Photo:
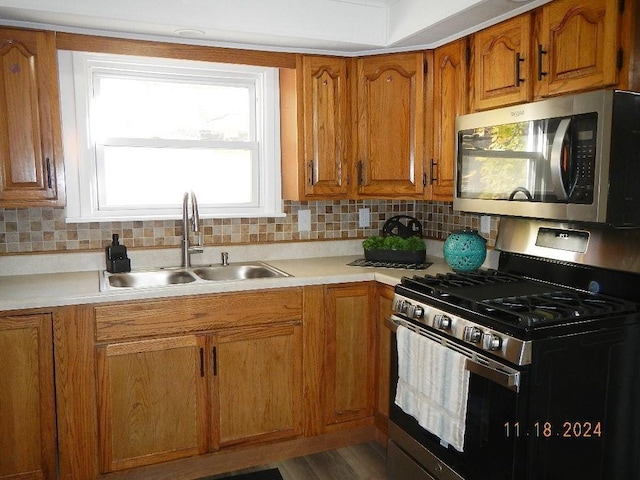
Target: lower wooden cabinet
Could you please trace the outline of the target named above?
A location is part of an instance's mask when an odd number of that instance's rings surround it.
[[[392,307],[394,292],[393,286],[379,284],[377,287],[377,315],[375,324],[376,338],[376,363],[377,361],[375,380],[376,392],[375,413],[376,427],[385,433],[387,432],[387,423],[389,412],[390,361],[391,349],[391,336],[390,331],[385,325],[387,320],[392,313]]]
[[[56,479],[56,442],[52,324],[51,314],[34,314],[0,317],[0,479]]]
[[[204,453],[208,450],[207,435],[207,380],[203,370],[205,336],[189,335],[185,336],[104,345],[97,348],[99,437],[101,472],[109,472]]]
[[[325,356],[324,360],[325,378],[324,388],[325,408],[325,423],[329,425],[371,417],[373,413],[373,371],[375,364],[373,353],[374,333],[372,298],[373,300],[373,283],[353,283],[325,286]]]
[[[211,296],[211,303],[199,298],[183,306],[193,318],[193,328],[209,325],[209,329],[190,334],[161,336],[165,332],[158,330],[158,338],[128,340],[136,313],[143,304],[145,312],[152,311],[164,301],[133,305],[128,316],[126,308],[120,307],[120,315],[108,316],[97,306],[98,321],[110,324],[108,343],[96,344],[97,397],[100,473],[106,473],[198,455],[240,445],[249,445],[297,437],[302,433],[302,322],[295,292],[284,291],[266,293],[253,308],[265,312],[265,302],[280,298],[280,314],[286,321],[229,328],[224,321],[222,328],[216,328],[216,315],[211,315],[216,301],[229,305],[228,300],[240,300],[244,296]],[[190,328],[189,319],[181,327]],[[256,323],[265,317],[256,316]],[[164,313],[171,316],[176,310]],[[165,321],[155,316],[156,321]]]
[[[235,445],[286,439],[301,435],[302,427],[301,409],[302,397],[302,326],[298,323],[224,331],[215,335],[212,351],[214,387],[211,391],[211,402],[213,406],[212,424],[214,433],[212,440],[215,448],[222,448]]]
[[[382,400],[387,382],[374,372],[385,368],[383,336],[379,325],[385,300],[376,300],[376,282],[361,282],[147,300],[63,307],[54,314],[58,422],[59,426],[59,480],[114,478],[165,478],[183,468],[195,467],[200,477],[257,464],[265,458],[275,459],[374,439],[377,418],[386,416]]]

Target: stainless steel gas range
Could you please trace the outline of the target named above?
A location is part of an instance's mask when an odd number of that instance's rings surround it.
[[[497,270],[406,277],[395,287],[394,313],[387,322],[392,334],[391,396],[388,455],[389,480],[453,479],[478,480],[633,480],[640,479],[640,321],[640,230],[617,230],[503,218],[496,248],[501,251]]]

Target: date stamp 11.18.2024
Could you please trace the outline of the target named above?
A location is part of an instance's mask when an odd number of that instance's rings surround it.
[[[600,421],[563,421],[559,422],[541,421],[537,421],[527,426],[520,423],[508,421],[504,423],[504,433],[509,438],[520,437],[549,438],[584,439],[593,438],[597,439],[602,438],[604,432]]]

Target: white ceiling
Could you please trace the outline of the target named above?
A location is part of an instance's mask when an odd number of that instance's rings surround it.
[[[0,0],[0,25],[46,28],[75,33],[87,33],[121,37],[152,39],[188,43],[249,48],[278,51],[330,53],[341,55],[354,55],[435,47],[462,36],[550,1],[547,0],[268,0]]]

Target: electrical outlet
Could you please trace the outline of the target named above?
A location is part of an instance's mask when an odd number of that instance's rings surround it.
[[[482,215],[481,217],[480,215],[480,232],[486,234],[490,233],[491,227],[491,216],[486,215]]]
[[[360,209],[359,210],[359,227],[363,228],[364,227],[369,227],[370,225],[370,212],[369,208],[362,208]]]
[[[307,209],[308,210],[298,210],[298,232],[306,232],[311,230],[311,211]]]

